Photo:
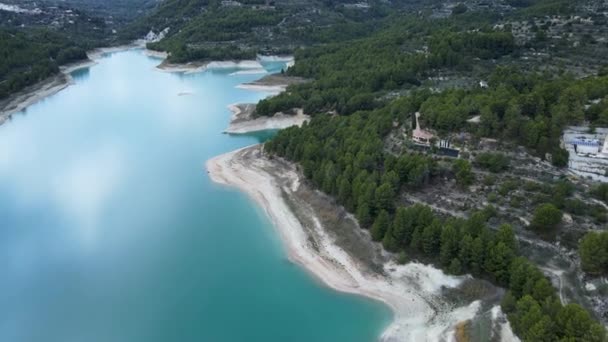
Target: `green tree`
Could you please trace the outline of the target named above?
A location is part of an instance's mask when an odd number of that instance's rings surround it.
[[[358,205],[356,215],[357,219],[362,227],[368,227],[372,220],[371,213],[368,203],[364,201]]]
[[[584,236],[579,245],[579,252],[581,259],[581,264],[584,271],[596,275],[604,274],[608,273],[608,232],[589,232]]]
[[[454,258],[450,263],[448,269],[448,273],[455,275],[459,275],[462,274],[462,266],[460,261],[458,258]]]
[[[414,251],[419,253],[422,249],[422,232],[421,232],[423,228],[418,228],[417,226],[413,232],[412,237],[410,243],[410,248]]]
[[[476,237],[473,241],[471,252],[471,270],[476,274],[480,274],[482,268],[484,264],[485,256],[485,246],[483,241],[481,237]]]
[[[526,331],[524,336],[524,340],[529,341],[551,342],[557,340],[557,336],[555,332],[556,329],[555,324],[551,317],[547,315],[543,315],[541,319],[536,322]]]
[[[392,252],[396,252],[399,248],[399,244],[393,233],[394,225],[389,225],[389,227],[382,240],[383,247],[387,250]]]
[[[552,204],[546,203],[542,204],[535,209],[534,215],[530,227],[535,230],[540,231],[547,231],[556,228],[562,219],[562,212],[556,207]]]
[[[458,258],[462,262],[463,268],[470,268],[473,261],[472,257],[473,251],[473,242],[474,240],[472,236],[468,234],[465,234],[460,242]]]
[[[371,231],[372,239],[375,241],[381,241],[384,237],[385,234],[389,228],[390,222],[390,218],[388,213],[386,210],[382,210],[377,217],[372,227]]]
[[[347,178],[342,178],[339,183],[338,198],[339,202],[348,207],[348,205],[346,205],[350,202],[351,192],[351,185]]]
[[[594,326],[598,323],[595,323],[587,311],[580,306],[575,304],[568,304],[562,308],[557,315],[556,320],[558,330],[564,338],[583,341],[596,341],[601,342],[605,336],[605,332],[604,329],[596,329]]]
[[[392,210],[394,207],[395,195],[393,187],[390,183],[384,183],[377,188],[375,192],[375,205],[378,210]]]
[[[516,307],[517,301],[515,297],[511,291],[507,291],[503,297],[501,301],[501,305],[502,309],[506,314],[510,314],[516,310]]]
[[[458,256],[459,249],[459,245],[460,241],[458,232],[454,226],[450,224],[445,227],[441,233],[441,237],[440,262],[444,265],[449,265],[452,261],[452,260]]]
[[[516,257],[512,262],[510,266],[510,277],[509,286],[510,290],[514,297],[519,298],[524,295],[524,290],[526,282],[529,280],[529,270],[532,266],[528,260],[522,257]]]
[[[441,234],[442,230],[442,226],[441,222],[436,218],[431,224],[424,227],[422,234],[422,243],[423,251],[426,255],[430,256],[434,256],[439,253]]]
[[[475,162],[479,167],[484,168],[492,172],[496,173],[504,171],[508,168],[510,163],[509,158],[505,155],[501,153],[495,153],[485,152],[480,154],[475,158]]]
[[[603,183],[592,189],[591,193],[594,197],[607,203],[608,203],[608,183]]]
[[[486,272],[490,273],[499,284],[504,285],[508,285],[510,274],[509,268],[514,256],[514,251],[502,242],[498,242],[489,249],[484,265]]]
[[[475,238],[480,235],[483,231],[487,229],[486,224],[487,218],[482,211],[478,211],[473,213],[470,218],[466,221],[465,225],[465,229],[468,234]]]
[[[499,228],[495,236],[495,241],[504,243],[507,247],[513,251],[517,251],[517,240],[514,232],[511,226],[512,225],[504,224],[499,227]]]
[[[530,296],[525,296],[518,300],[516,307],[516,313],[511,317],[515,318],[512,322],[514,326],[516,331],[525,332],[529,331],[533,326],[543,318],[542,308],[536,300]]]
[[[465,187],[473,183],[474,177],[470,163],[466,160],[462,159],[458,159],[454,161],[452,169],[455,174],[457,184],[462,187]]]
[[[561,148],[557,148],[553,150],[551,161],[554,166],[561,167],[566,167],[568,164],[569,156],[569,152],[565,149]]]
[[[408,246],[415,227],[415,213],[413,207],[407,208],[399,207],[396,212],[394,219],[392,232],[397,243],[404,246]]]

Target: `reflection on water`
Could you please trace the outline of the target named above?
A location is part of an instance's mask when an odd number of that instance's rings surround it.
[[[90,73],[90,69],[88,68],[83,68],[73,71],[71,74],[72,77],[75,81],[80,82],[86,81],[89,77]]]
[[[158,61],[144,56],[139,50],[108,55],[97,66],[73,72],[76,84],[28,109],[28,115],[18,115],[0,128],[0,304],[0,341],[147,341],[372,341],[391,317],[386,308],[365,299],[338,294],[319,285],[302,270],[286,262],[278,240],[266,217],[242,194],[211,183],[203,169],[205,160],[218,154],[268,139],[272,131],[248,136],[221,135],[231,115],[225,106],[234,102],[256,102],[263,94],[236,89],[237,84],[254,80],[256,75],[229,76],[233,69],[189,75],[169,74],[153,70]],[[280,70],[281,64],[270,64],[268,69]]]

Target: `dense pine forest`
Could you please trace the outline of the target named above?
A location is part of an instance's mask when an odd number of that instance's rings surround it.
[[[68,63],[82,60],[87,58],[85,49],[75,44],[61,35],[51,31],[42,29],[25,32],[0,29],[0,44],[3,48],[0,52],[0,81],[0,99],[5,98],[10,94],[41,81],[59,72],[59,66]]]
[[[114,32],[122,25],[130,22],[135,18],[127,16],[125,12],[136,13],[136,6],[110,12],[110,6],[122,2],[102,2],[73,0],[63,1],[50,0],[34,1],[3,1],[9,5],[20,6],[18,11],[0,10],[0,100],[12,94],[58,73],[60,66],[87,59],[86,51],[98,47],[122,43]],[[148,0],[132,4],[142,7]]]
[[[568,161],[568,152],[560,147],[561,134],[565,126],[589,122],[593,125],[606,125],[608,81],[604,71],[580,78],[564,69],[544,70],[538,67],[526,70],[512,65],[526,47],[518,46],[511,32],[476,19],[465,21],[455,17],[445,20],[426,21],[414,18],[398,21],[363,38],[296,51],[297,64],[285,71],[287,75],[305,77],[314,81],[305,84],[290,86],[286,92],[259,102],[256,115],[268,115],[298,107],[313,116],[312,121],[301,128],[286,128],[264,146],[267,153],[296,162],[313,185],[333,197],[348,210],[355,214],[362,228],[370,231],[371,236],[403,261],[413,258],[433,262],[453,274],[472,273],[509,290],[501,303],[516,332],[524,341],[605,341],[605,331],[584,308],[576,304],[562,305],[552,285],[536,265],[521,257],[513,230],[508,224],[490,228],[486,222],[496,214],[493,206],[471,214],[468,219],[451,218],[436,214],[424,205],[402,206],[402,194],[422,189],[447,177],[466,187],[473,182],[472,164],[464,159],[451,159],[411,151],[394,155],[387,147],[387,140],[397,127],[412,127],[412,113],[421,112],[424,125],[446,137],[456,132],[467,132],[477,138],[495,138],[525,147],[530,154],[549,159],[555,167],[565,167]],[[537,207],[530,228],[540,233],[550,231],[558,224],[563,210],[574,210],[567,181],[553,190],[553,194],[563,194]],[[440,92],[430,90],[422,85],[428,78],[441,72],[478,73],[481,65],[490,60],[495,64],[483,76],[488,85],[450,88]],[[608,247],[604,234],[590,233],[581,241],[580,250],[584,270],[605,274]],[[508,160],[500,154],[477,155],[474,166],[497,174],[509,168]],[[545,9],[557,12],[568,11],[564,3],[554,2],[526,8],[515,15],[524,17]],[[468,121],[477,117],[476,125]]]

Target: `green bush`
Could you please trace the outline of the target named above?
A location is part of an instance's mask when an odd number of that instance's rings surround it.
[[[531,228],[537,231],[548,231],[557,227],[557,225],[561,222],[562,218],[562,212],[554,205],[550,203],[542,204],[536,208],[534,214],[533,219],[530,225]]]
[[[501,153],[495,153],[485,152],[487,153],[482,153],[478,155],[475,159],[476,165],[480,167],[488,170],[491,172],[496,173],[504,171],[508,169],[510,161],[508,157]]]

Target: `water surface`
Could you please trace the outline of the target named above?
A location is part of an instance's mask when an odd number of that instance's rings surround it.
[[[229,121],[228,103],[257,101],[265,94],[236,89],[236,84],[257,79],[260,75],[229,76],[230,71],[207,72],[193,75],[168,74],[153,69],[160,61],[144,55],[140,50],[107,55],[97,66],[74,72],[75,85],[31,107],[0,128],[0,341],[122,342],[187,341],[374,341],[392,318],[388,308],[364,298],[342,294],[327,289],[298,266],[289,263],[269,219],[243,194],[211,183],[204,169],[204,162],[213,156],[264,140],[269,135],[231,136],[220,134]],[[275,71],[283,65],[269,64],[265,67]]]

